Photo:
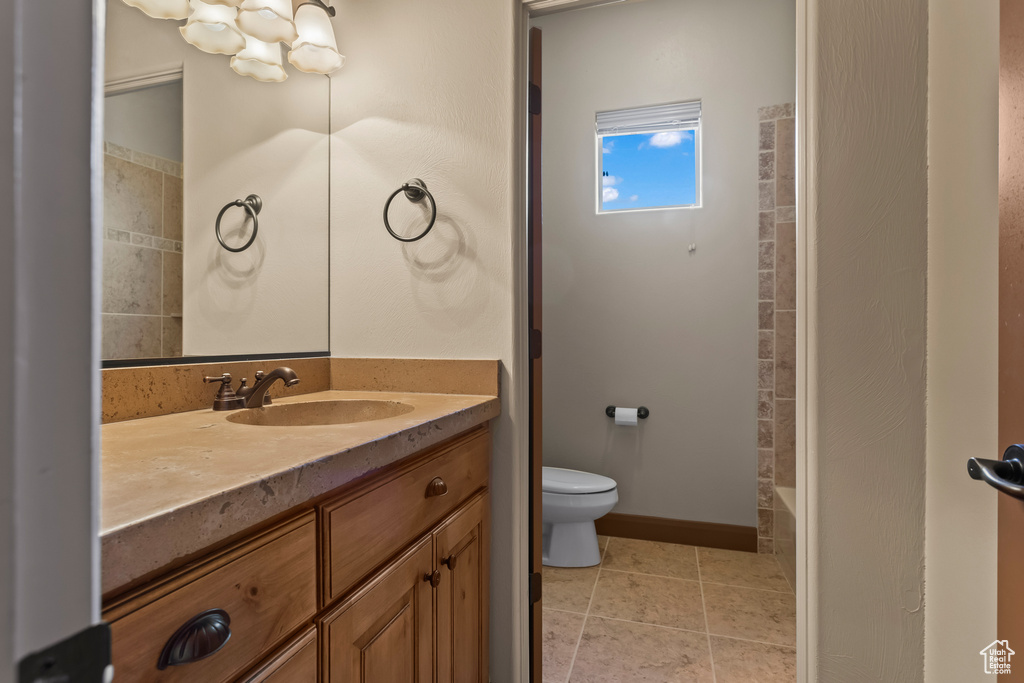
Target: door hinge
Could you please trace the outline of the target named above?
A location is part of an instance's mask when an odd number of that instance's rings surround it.
[[[111,664],[111,635],[109,623],[102,623],[93,626],[41,651],[27,655],[18,663],[18,683],[109,683],[113,677],[113,668]]]
[[[529,594],[530,604],[535,604],[541,601],[542,593],[542,582],[541,573],[531,573],[530,578]]]
[[[529,86],[529,94],[528,98],[529,102],[528,106],[530,115],[539,115],[541,112],[541,91],[540,87],[532,83]]]
[[[542,352],[542,334],[540,329],[531,329],[529,347],[530,345],[530,359],[540,359]]]

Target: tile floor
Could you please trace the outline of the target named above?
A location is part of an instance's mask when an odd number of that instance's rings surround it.
[[[796,680],[795,637],[795,596],[774,556],[601,536],[602,560],[600,566],[576,569],[545,567],[543,571],[544,683],[616,683],[620,682],[687,683],[790,683]]]

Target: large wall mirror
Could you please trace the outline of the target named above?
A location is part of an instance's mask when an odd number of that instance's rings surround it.
[[[106,365],[145,364],[203,357],[316,354],[329,351],[329,78],[296,71],[286,63],[289,78],[282,83],[260,83],[230,70],[227,56],[206,54],[185,43],[177,29],[183,22],[153,19],[117,0],[107,0],[102,319],[102,357]],[[256,237],[245,251],[233,252],[220,245],[214,223],[225,206],[254,194],[262,199]],[[252,237],[254,224],[244,207],[232,206],[224,212],[220,231],[227,247],[239,248]]]

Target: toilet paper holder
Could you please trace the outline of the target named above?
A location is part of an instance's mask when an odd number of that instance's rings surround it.
[[[637,410],[637,417],[640,419],[645,419],[649,417],[650,413],[649,409],[641,405]],[[608,417],[613,418],[615,417],[616,406],[610,405],[606,407],[605,412]]]

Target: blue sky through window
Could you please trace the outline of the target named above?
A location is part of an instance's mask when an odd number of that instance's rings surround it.
[[[697,200],[695,138],[693,130],[611,136],[607,135],[600,138],[602,146],[601,211],[608,211],[695,205]]]

